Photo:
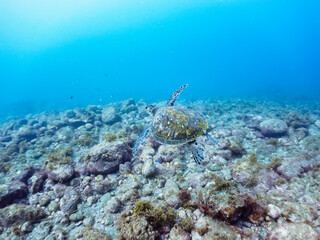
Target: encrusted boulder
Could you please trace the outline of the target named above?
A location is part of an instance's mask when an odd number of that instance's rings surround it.
[[[135,214],[132,214],[132,212],[125,212],[123,213],[122,213],[121,217],[118,223],[118,229],[120,232],[119,240],[125,240],[129,239],[140,240],[153,240],[157,237],[157,232],[153,230],[153,228],[148,222],[145,216],[139,216]]]
[[[113,213],[118,213],[121,209],[122,205],[120,201],[117,197],[113,197],[105,204],[104,208],[106,212]]]
[[[223,220],[223,221],[231,223],[235,223],[240,220],[245,220],[257,224],[261,223],[264,219],[266,215],[266,209],[263,203],[256,200],[246,194],[240,193],[236,186],[228,186],[227,182],[220,184],[214,188],[209,187],[204,189],[203,191],[199,193],[198,198],[199,210],[203,213],[215,219]]]
[[[318,240],[320,236],[319,235],[312,227],[305,223],[284,223],[276,225],[267,235],[267,240],[314,240]]]
[[[17,176],[13,178],[13,180],[20,181],[26,184],[27,184],[28,179],[34,174],[35,170],[33,167],[30,167],[24,170]]]
[[[147,159],[144,164],[142,168],[142,175],[148,178],[154,177],[155,176],[157,172],[157,168],[156,168],[154,163],[153,160],[154,159]]]
[[[19,131],[17,135],[16,142],[19,143],[24,140],[29,141],[37,137],[36,133],[35,132],[28,129],[21,129],[21,131]]]
[[[133,98],[131,98],[122,102],[120,111],[124,113],[128,113],[132,111],[136,111],[137,109],[135,102]]]
[[[47,178],[47,173],[44,171],[38,171],[40,172],[36,172],[32,177],[28,179],[29,191],[34,194],[35,193],[39,192],[42,189],[44,182]]]
[[[102,110],[102,117],[101,115],[102,121],[106,124],[111,125],[119,121],[121,121],[121,119],[120,115],[119,115],[114,107],[107,107]]]
[[[74,168],[72,165],[68,164],[57,164],[59,165],[54,165],[53,168],[47,171],[48,178],[56,182],[64,182],[71,178],[74,174],[75,173]]]
[[[20,224],[22,224],[28,221],[33,222],[39,221],[40,220],[45,217],[46,217],[46,215],[43,209],[28,205],[20,204],[14,204],[2,209],[0,209],[0,227],[8,227]]]
[[[269,119],[260,123],[260,130],[265,137],[280,137],[286,134],[288,129],[287,123],[282,120],[278,119]]]
[[[110,240],[112,239],[109,235],[105,233],[100,231],[97,229],[90,226],[85,226],[81,231],[83,236],[82,240]],[[73,238],[71,235],[71,239],[80,239],[78,238]]]
[[[165,185],[164,192],[164,198],[166,202],[170,207],[174,208],[178,208],[181,204],[181,202],[178,196],[179,190],[179,188],[177,184],[172,180],[168,180]]]
[[[60,209],[65,213],[70,214],[76,210],[77,209],[77,205],[80,201],[80,196],[78,192],[72,187],[67,187],[63,196],[60,202]]]
[[[132,151],[128,143],[119,141],[115,142],[110,142],[104,141],[98,144],[91,148],[87,156],[87,166],[86,164],[87,171],[93,174],[107,174],[115,172],[119,169],[119,165],[131,160],[132,156]]]
[[[313,162],[311,160],[307,160],[303,157],[292,157],[290,158],[284,158],[281,165],[276,169],[276,172],[280,175],[284,177],[285,179],[289,180],[294,177],[300,176],[301,174],[310,170]]]
[[[28,189],[27,185],[19,181],[14,181],[6,185],[0,185],[0,208],[2,208],[22,198],[26,197],[26,196],[28,193]]]
[[[214,220],[208,217],[204,216],[205,217],[202,217],[196,222],[194,230],[192,232],[192,239],[195,240],[201,240],[226,239],[239,240],[243,239],[240,234],[236,231],[234,230],[225,223],[221,221]]]

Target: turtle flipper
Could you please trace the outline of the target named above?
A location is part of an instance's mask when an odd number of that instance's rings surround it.
[[[194,142],[189,143],[189,146],[190,150],[192,153],[194,160],[197,164],[201,164],[201,163],[204,158],[203,154],[204,152],[204,150],[197,141],[192,141]]]
[[[133,156],[135,156],[138,150],[138,149],[145,138],[148,136],[151,129],[151,127],[146,128],[142,133],[141,133],[134,146],[133,151]]]
[[[189,85],[187,84],[186,84],[182,86],[173,93],[167,103],[167,106],[173,106],[175,102],[178,98],[182,90],[186,88]]]
[[[215,141],[207,132],[205,135],[208,141],[209,141],[214,144],[218,146],[220,146],[217,141]]]

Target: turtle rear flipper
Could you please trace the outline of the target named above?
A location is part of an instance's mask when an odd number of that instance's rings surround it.
[[[204,158],[203,153],[204,153],[204,149],[201,147],[197,141],[192,141],[194,142],[189,143],[189,146],[190,150],[192,153],[194,160],[197,164],[201,164],[201,163]]]
[[[142,133],[141,133],[134,146],[133,151],[133,156],[135,156],[141,144],[146,137],[147,139],[147,135],[148,136],[151,129],[151,127],[146,128]]]
[[[182,86],[173,93],[167,103],[167,106],[173,106],[175,102],[178,98],[183,89],[184,89],[189,85],[187,84],[186,84]]]

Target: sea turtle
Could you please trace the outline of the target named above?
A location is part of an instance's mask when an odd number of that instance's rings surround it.
[[[186,88],[189,85],[185,84],[178,89],[172,94],[165,107],[159,108],[153,105],[149,105],[146,107],[147,111],[153,115],[154,119],[152,125],[146,129],[145,129],[136,142],[133,152],[135,156],[139,147],[143,141],[148,136],[151,131],[155,140],[163,144],[173,145],[188,144],[190,150],[196,163],[201,165],[204,149],[198,144],[197,139],[199,137],[205,135],[210,142],[217,144],[207,133],[207,120],[205,116],[199,112],[187,108],[175,106],[174,105],[182,90]]]

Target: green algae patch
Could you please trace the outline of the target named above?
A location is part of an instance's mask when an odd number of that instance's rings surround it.
[[[283,161],[283,159],[279,157],[274,157],[274,159],[273,157],[268,165],[270,168],[275,169],[281,165]]]
[[[110,133],[106,133],[106,136],[105,134],[104,138],[107,142],[111,142],[116,140],[118,137],[118,136],[109,132]]]
[[[49,154],[45,163],[44,162],[45,167],[51,170],[56,168],[56,166],[64,164],[72,164],[73,161],[72,160],[70,156],[72,153],[70,154],[71,151],[69,150],[66,151],[68,152],[64,152],[63,150],[58,150],[58,151],[52,154]]]
[[[32,222],[36,222],[46,217],[46,215],[43,209],[35,207],[30,205],[18,204],[13,204],[0,210],[0,226],[3,227],[8,227],[16,225],[21,224],[28,221]]]
[[[111,240],[112,238],[108,235],[106,233],[102,232],[97,229],[90,226],[85,226],[82,230],[83,236],[83,240]]]
[[[75,141],[77,145],[78,144],[82,146],[90,146],[93,142],[92,134],[88,132],[87,132],[81,136]]]
[[[167,227],[171,228],[174,225],[177,218],[175,211],[171,208],[163,206],[164,207],[156,207],[150,203],[146,201],[142,201],[138,200],[135,205],[133,210],[123,212],[118,222],[118,230],[120,233],[120,240],[130,239],[134,240],[155,239],[163,228]]]
[[[135,205],[133,211],[134,213],[139,215],[144,214],[150,213],[151,210],[153,210],[153,206],[147,201],[142,201],[138,200]]]
[[[194,224],[191,217],[187,217],[177,223],[175,226],[177,228],[189,233],[191,233],[192,229],[194,228]]]

